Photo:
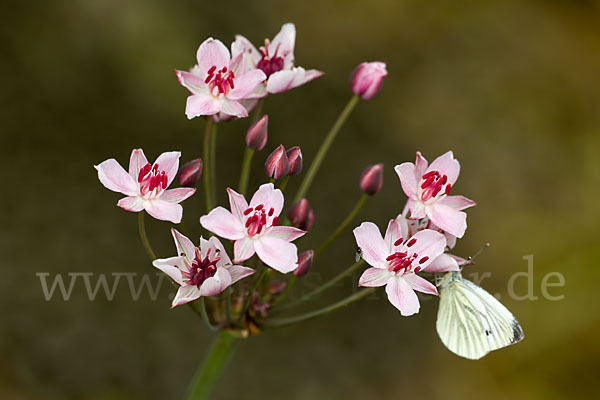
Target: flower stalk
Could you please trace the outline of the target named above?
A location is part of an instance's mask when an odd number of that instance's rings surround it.
[[[208,213],[213,207],[211,189],[211,178],[212,170],[211,149],[212,123],[213,125],[212,117],[207,117],[206,121],[204,139],[204,147],[203,151],[204,161],[204,174],[203,179],[205,195],[206,209]]]
[[[318,152],[314,160],[311,164],[297,193],[294,202],[299,200],[304,197],[310,186],[318,170],[337,134],[349,116],[360,100],[360,96],[353,95],[343,110],[327,135]]]
[[[142,211],[138,213],[138,225],[140,238],[147,254],[151,261],[155,260],[156,256],[150,244],[146,234],[144,218],[146,213]]]

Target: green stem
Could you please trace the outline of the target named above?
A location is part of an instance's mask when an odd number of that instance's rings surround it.
[[[359,96],[354,95],[349,101],[327,135],[318,152],[314,160],[311,164],[297,193],[295,198],[294,203],[298,201],[303,197],[304,197],[310,186],[326,154],[340,129],[346,120],[360,100]]]
[[[250,171],[251,167],[251,163],[255,150],[249,147],[246,147],[242,164],[242,168],[240,176],[240,180],[238,188],[239,193],[245,196],[247,189],[249,178]]]
[[[146,234],[144,218],[145,216],[145,211],[138,212],[138,225],[140,237],[143,245],[151,261],[153,261],[156,259],[156,255],[152,249]]]
[[[364,260],[360,260],[360,261],[352,265],[348,268],[333,278],[328,281],[324,284],[309,292],[305,294],[297,300],[282,307],[278,309],[278,311],[290,308],[310,299],[323,292],[354,272],[360,268],[364,264]]]
[[[290,178],[289,174],[288,176],[284,177],[281,181],[278,188],[283,192],[284,192]]]
[[[228,327],[231,323],[231,287],[227,287],[226,291],[225,292],[225,310],[226,324]]]
[[[209,329],[209,330],[213,331],[217,331],[219,330],[219,326],[215,325],[213,325],[207,312],[206,307],[205,298],[203,295],[200,299],[200,308],[201,316],[204,322]]]
[[[250,290],[243,304],[243,306],[237,321],[238,325],[242,321],[247,311],[251,301],[252,295],[257,288],[263,278],[268,270],[268,267],[262,266],[260,271],[257,277],[254,281]]]
[[[221,331],[214,340],[209,351],[202,364],[195,374],[188,389],[186,400],[198,400],[209,399],[214,388],[224,369],[231,357],[238,339],[226,331]]]
[[[210,184],[212,198],[211,198],[212,204],[217,204],[216,177],[216,169],[217,171],[216,162],[217,158],[216,157],[217,128],[217,124],[213,124],[212,128],[210,146],[210,160],[211,164],[210,168],[210,172],[211,186]]]
[[[211,170],[210,150],[212,131],[212,125],[213,121],[210,115],[206,120],[203,154],[204,158],[204,166],[203,179],[205,195],[206,209],[209,213],[212,209],[211,180]]]
[[[316,251],[314,256],[315,258],[320,254],[341,234],[355,218],[365,203],[369,196],[368,194],[363,194],[354,208],[350,213],[338,227],[334,233],[326,240],[320,248]]]
[[[261,322],[260,325],[263,328],[277,328],[290,325],[308,320],[331,312],[348,305],[363,298],[373,292],[377,288],[366,288],[358,291],[352,295],[331,305],[303,314],[291,317],[283,318],[269,319]]]

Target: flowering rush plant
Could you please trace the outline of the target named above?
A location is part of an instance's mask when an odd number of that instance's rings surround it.
[[[310,205],[307,194],[323,160],[344,123],[359,102],[373,99],[381,89],[387,74],[385,62],[365,62],[358,65],[350,77],[351,97],[305,171],[301,147],[276,146],[264,161],[264,183],[257,188],[248,188],[254,154],[264,150],[268,143],[268,116],[260,113],[267,98],[305,84],[324,75],[319,71],[298,66],[294,56],[296,32],[293,24],[287,23],[272,40],[267,39],[258,48],[239,34],[229,48],[218,39],[208,38],[201,43],[196,54],[196,63],[190,70],[175,70],[178,81],[189,92],[184,114],[190,119],[202,117],[204,126],[203,155],[180,166],[181,152],[171,151],[160,154],[152,164],[141,149],[132,150],[127,171],[113,158],[95,165],[102,186],[126,196],[117,201],[117,207],[138,214],[140,237],[153,266],[167,275],[178,291],[170,307],[188,306],[217,334],[213,345],[191,382],[187,396],[191,399],[208,398],[237,341],[272,329],[297,323],[328,313],[361,299],[383,286],[387,298],[400,317],[419,313],[420,306],[416,291],[434,296],[439,293],[427,274],[458,270],[466,261],[447,253],[464,234],[467,227],[465,210],[476,203],[453,193],[461,166],[450,150],[430,162],[418,151],[414,162],[404,162],[394,167],[400,185],[408,199],[405,206],[392,213],[384,232],[375,223],[355,221],[364,204],[382,189],[384,164],[368,165],[358,180],[362,194],[356,205],[322,245],[316,249],[304,248],[300,239],[312,231],[316,214]],[[220,188],[215,178],[215,147],[218,126],[225,120],[249,118],[241,144],[245,146],[238,187]],[[289,295],[296,281],[318,266],[318,258],[341,233],[352,228],[357,243],[348,244],[353,253],[358,247],[356,262],[317,288],[293,299]],[[361,288],[336,303],[302,314],[293,311],[297,306],[319,295],[356,271],[362,271],[358,284]],[[161,258],[156,256],[146,235],[144,219],[147,212],[152,218],[172,223],[170,230],[175,246],[174,252]],[[204,231],[200,238],[189,238],[182,220],[184,200],[203,202],[206,214],[194,218]],[[228,204],[216,205],[216,190],[227,192]],[[299,185],[293,197],[286,189],[289,180],[298,180]],[[194,197],[197,184],[204,195]]]

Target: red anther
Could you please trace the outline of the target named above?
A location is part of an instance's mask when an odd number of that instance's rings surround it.
[[[249,208],[247,209],[242,213],[245,215],[246,215],[250,214],[253,210],[253,208]]]
[[[432,183],[434,182],[435,178],[433,177],[429,177],[420,185],[421,189],[425,189],[427,187]]]
[[[406,244],[409,248],[410,247],[415,244],[417,240],[414,238],[413,238]]]
[[[451,189],[451,185],[449,184],[447,184],[445,188],[445,194],[447,195],[449,194]]]
[[[260,234],[260,232],[261,232],[264,225],[260,224],[262,225],[259,225],[256,231],[256,234]]]
[[[213,74],[216,69],[216,65],[213,65],[208,71],[207,73],[209,74]]]
[[[245,227],[248,228],[253,221],[254,219],[254,217],[250,217],[250,219],[249,217],[245,224]]]
[[[442,186],[437,186],[434,190],[431,197],[435,197],[441,190]]]
[[[162,188],[165,190],[168,184],[168,178],[164,172],[163,170],[161,177],[162,175]]]
[[[152,168],[151,164],[147,163],[145,166],[140,169],[138,177],[138,183],[141,183],[146,174],[152,169]]]
[[[230,86],[231,89],[234,89],[234,84],[233,77],[230,75],[228,78],[228,82]]]
[[[159,166],[158,164],[154,164],[154,166],[152,168],[153,171],[156,172],[158,171]]]
[[[264,206],[263,204],[259,204],[259,205],[254,208],[257,210],[257,211],[262,209]]]
[[[414,269],[414,273],[418,273],[421,269],[421,267],[417,267]]]
[[[209,74],[206,78],[204,82],[206,84],[207,84],[212,80],[214,76],[213,74]]]
[[[438,174],[438,172],[436,171],[431,171],[427,173],[422,176],[422,179],[427,179],[434,176]]]
[[[272,226],[276,226],[278,222],[278,217],[274,217],[272,222]]]
[[[267,224],[266,223],[266,217],[264,213],[261,216],[260,224],[261,223],[263,225]]]
[[[398,240],[394,242],[394,246],[398,246],[402,243],[404,239],[403,238],[399,238]]]
[[[419,264],[422,264],[426,262],[429,258],[428,256],[426,256],[422,257],[419,261]]]
[[[225,66],[221,69],[221,73],[222,71],[223,73],[227,72],[227,67]]]
[[[397,253],[393,253],[395,254],[389,255],[386,259],[386,261],[390,261],[395,258]]]
[[[447,180],[448,179],[446,175],[443,175],[442,180],[442,185],[446,184]]]
[[[270,208],[269,213],[268,211],[268,216],[271,217],[274,213],[274,208]]]

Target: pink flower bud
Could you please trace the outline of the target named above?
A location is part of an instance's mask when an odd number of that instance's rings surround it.
[[[372,195],[376,194],[381,188],[383,183],[383,168],[385,166],[381,163],[375,165],[369,166],[363,170],[360,180],[360,186],[362,191],[367,194]]]
[[[198,158],[188,162],[180,167],[177,176],[177,180],[181,186],[188,187],[195,187],[201,176],[203,168],[203,162],[201,158]]]
[[[264,115],[263,117],[253,124],[248,130],[246,136],[246,142],[247,146],[253,149],[258,151],[262,150],[265,146],[267,142],[268,134],[268,115]]]
[[[286,151],[287,156],[290,168],[288,174],[290,176],[298,175],[302,171],[303,163],[303,158],[301,150],[299,146],[294,146]]]
[[[279,145],[268,157],[265,163],[265,167],[266,173],[268,177],[273,178],[277,180],[281,179],[287,175],[289,171],[289,164],[285,149],[283,145]]]
[[[378,93],[382,86],[384,78],[387,76],[386,64],[382,62],[363,62],[356,67],[351,76],[351,85],[353,93],[359,96],[364,100],[368,100],[374,97]]]
[[[314,224],[315,220],[315,216],[314,212],[310,207],[308,200],[305,198],[303,198],[293,205],[287,214],[293,226],[306,231],[311,229]]]
[[[312,265],[314,256],[314,250],[308,250],[298,255],[298,267],[293,271],[294,275],[298,276],[302,276],[307,274]]]

